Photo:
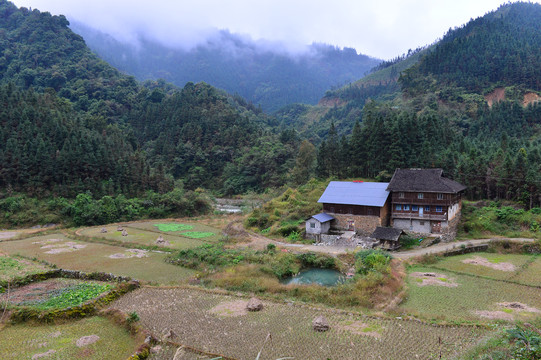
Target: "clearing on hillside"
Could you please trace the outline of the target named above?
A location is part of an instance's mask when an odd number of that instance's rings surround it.
[[[0,281],[11,281],[17,278],[21,278],[29,275],[42,273],[46,272],[51,269],[49,267],[34,261],[15,256],[13,257],[2,254],[0,257]]]

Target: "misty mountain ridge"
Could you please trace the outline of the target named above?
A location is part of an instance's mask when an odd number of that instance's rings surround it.
[[[255,104],[260,104],[265,111],[274,111],[288,104],[297,103],[316,104],[328,89],[338,87],[363,77],[366,72],[381,61],[362,54],[351,48],[340,48],[330,45],[316,43],[302,48],[293,48],[282,43],[262,40],[253,41],[249,36],[230,33],[226,30],[217,31],[200,44],[190,49],[184,49],[177,44],[165,45],[161,42],[140,34],[137,42],[124,41],[77,22],[72,22],[71,26],[72,30],[82,36],[89,47],[103,59],[118,69],[141,80],[153,80],[161,78],[181,87],[188,82],[205,82],[231,93],[236,93]]]

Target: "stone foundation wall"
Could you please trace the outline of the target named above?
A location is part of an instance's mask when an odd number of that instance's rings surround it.
[[[367,232],[372,232],[379,226],[383,226],[380,218],[376,216],[350,215],[352,214],[333,214],[331,215],[337,219],[333,222],[333,226],[341,230],[348,230],[349,221],[353,221],[354,231]]]

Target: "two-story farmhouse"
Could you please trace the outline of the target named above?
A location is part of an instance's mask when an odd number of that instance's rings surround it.
[[[387,188],[391,195],[391,221],[392,227],[421,233],[440,233],[458,220],[458,215],[462,206],[462,194],[466,187],[458,182],[443,177],[443,169],[397,169],[394,174]]]
[[[389,223],[390,209],[389,191],[386,189],[389,183],[380,183],[356,181],[351,182],[339,181],[331,181],[322,195],[318,202],[323,204],[323,212],[333,217],[332,227],[342,230],[372,232],[378,226],[387,226]]]

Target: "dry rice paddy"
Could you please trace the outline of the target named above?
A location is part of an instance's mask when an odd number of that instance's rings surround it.
[[[147,222],[137,222],[122,224],[120,228],[126,231],[127,235],[123,235],[121,230],[119,230],[119,225],[113,225],[93,227],[82,229],[78,231],[81,235],[130,244],[136,244],[148,246],[161,245],[157,240],[161,236],[168,248],[181,250],[196,247],[209,242],[217,242],[220,238],[221,234],[221,230],[202,224],[194,223],[163,221],[151,221]],[[101,232],[103,228],[108,232]]]
[[[83,359],[93,360],[114,359],[125,359],[135,352],[136,342],[127,331],[115,325],[108,320],[100,317],[95,317],[58,325],[32,325],[24,324],[9,326],[0,329],[0,358],[4,360],[37,359],[56,359],[60,360]]]
[[[255,359],[268,334],[273,340],[266,344],[261,359],[272,359],[289,356],[299,359],[423,359],[438,358],[441,352],[443,357],[453,356],[464,351],[474,344],[486,331],[478,328],[457,326],[433,326],[415,321],[378,319],[339,311],[315,309],[303,306],[266,302],[262,312],[247,312],[239,309],[249,301],[245,298],[191,289],[175,288],[171,289],[146,287],[126,295],[111,306],[127,312],[135,311],[139,314],[143,325],[159,338],[172,331],[174,335],[170,340],[211,353],[241,359]],[[327,332],[317,332],[312,329],[312,320],[319,315],[325,315],[332,328]]]
[[[20,254],[28,257],[40,259],[56,265],[60,268],[90,272],[102,272],[131,277],[135,279],[162,284],[176,284],[184,282],[196,273],[192,270],[169,264],[164,262],[166,254],[151,252],[146,252],[145,256],[131,256],[135,250],[104,244],[92,243],[69,239],[61,234],[51,234],[53,235],[40,236],[19,240],[4,242],[0,242],[0,251],[10,254]]]

